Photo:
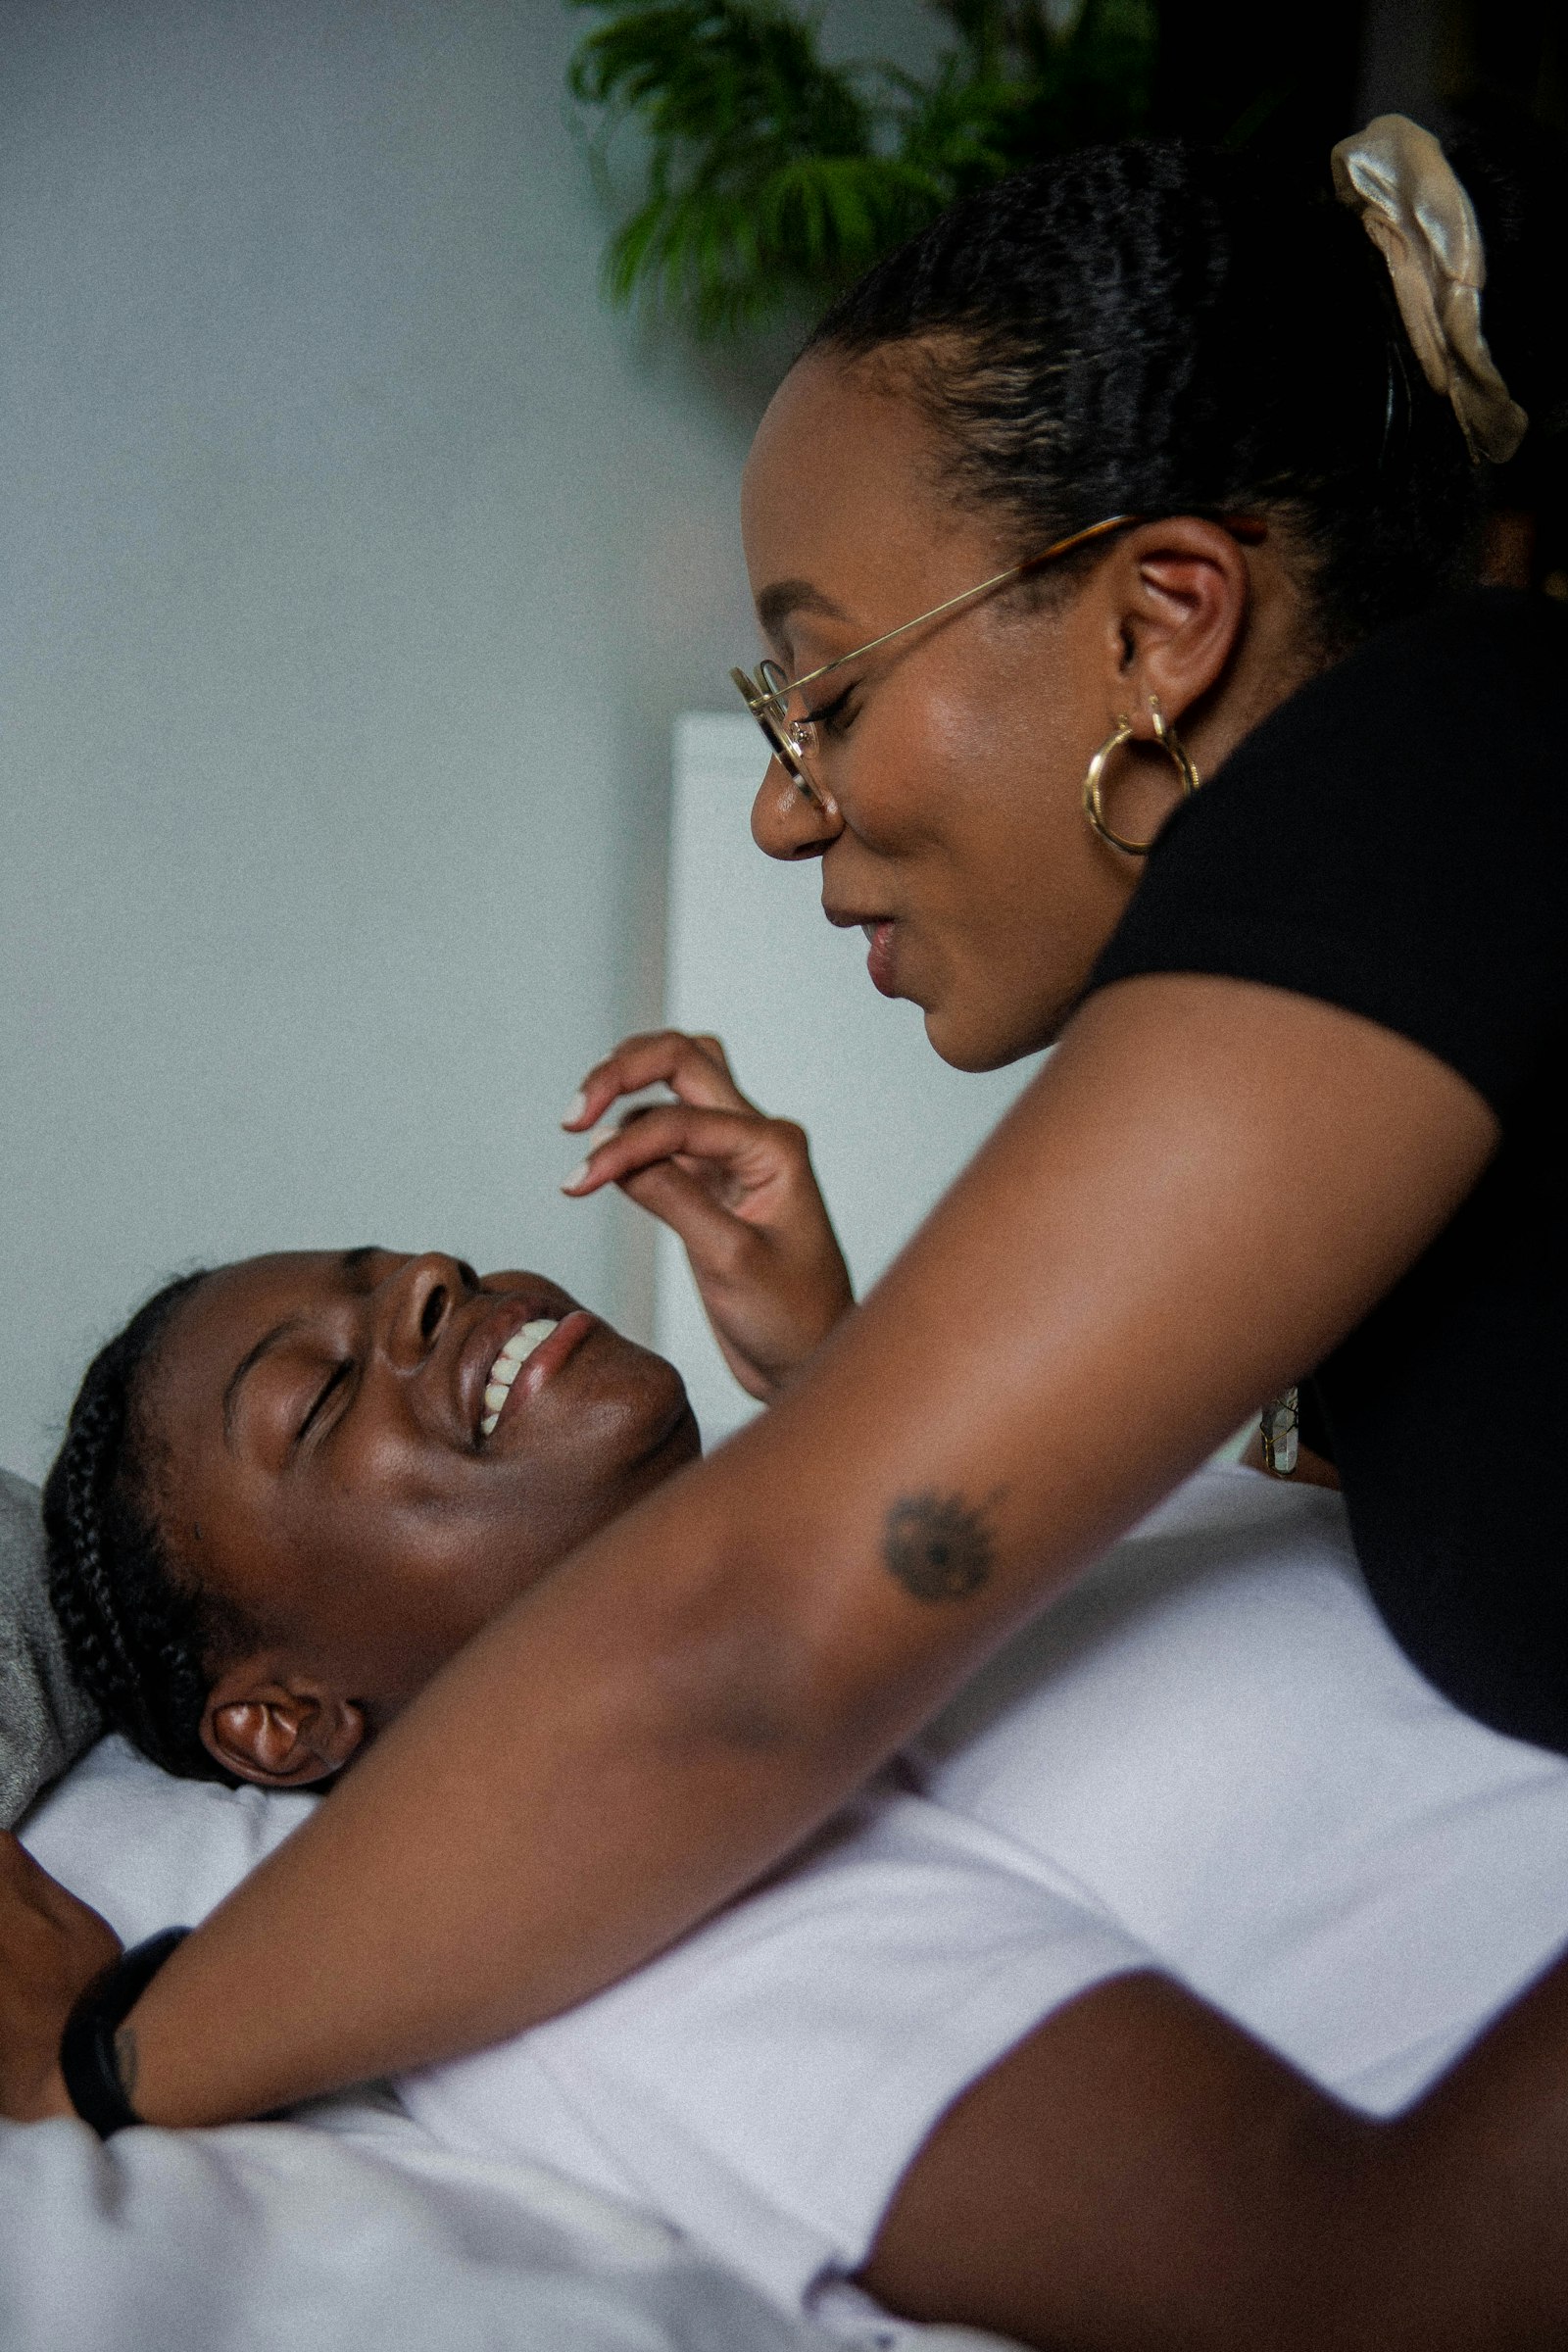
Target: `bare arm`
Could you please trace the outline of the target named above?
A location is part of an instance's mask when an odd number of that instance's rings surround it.
[[[977,2082],[942,2119],[903,2179],[860,2280],[902,2316],[981,2326],[1054,2352],[1154,2352],[1170,2344],[1209,2352],[1557,2352],[1568,2324],[1568,1965],[1558,1964],[1420,2104],[1389,2124],[1353,2114],[1169,1980],[1146,1974],[1102,1986],[1049,2020]]]
[[[483,1633],[381,1739],[317,1817],[179,1949],[133,2013],[140,2111],[157,2122],[216,2121],[483,2043],[552,2014],[649,1956],[774,1861],[935,1708],[1000,1642],[1227,1436],[1255,1402],[1317,1359],[1423,1250],[1475,1181],[1496,1141],[1493,1116],[1462,1080],[1404,1040],[1316,1003],[1227,981],[1146,977],[1092,999],[1050,1063],[891,1273],[764,1419],[618,1522]]]

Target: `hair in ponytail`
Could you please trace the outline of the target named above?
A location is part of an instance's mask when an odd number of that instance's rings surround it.
[[[1267,514],[1287,529],[1324,650],[1333,653],[1473,575],[1484,484],[1446,401],[1429,388],[1413,357],[1379,254],[1324,185],[1312,192],[1273,184],[1257,159],[1166,141],[1087,148],[1036,167],[966,199],[862,278],[829,309],[806,350],[855,360],[887,354],[934,428],[955,492],[996,507],[1019,555],[1110,514]]]

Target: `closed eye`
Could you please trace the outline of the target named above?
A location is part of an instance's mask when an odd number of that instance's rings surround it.
[[[855,692],[858,681],[854,681],[830,701],[806,713],[801,723],[809,726],[823,725],[831,731],[836,722],[845,717],[846,708]]]
[[[351,1359],[345,1359],[334,1367],[311,1405],[296,1433],[295,1445],[303,1442],[336,1392],[351,1375],[353,1368]]]

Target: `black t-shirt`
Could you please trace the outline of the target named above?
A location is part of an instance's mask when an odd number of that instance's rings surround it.
[[[1134,900],[1092,974],[1091,989],[1136,973],[1188,971],[1233,976],[1330,1001],[1409,1038],[1462,1074],[1497,1112],[1503,1140],[1479,1184],[1422,1258],[1316,1370],[1310,1389],[1344,1486],[1354,1541],[1374,1598],[1408,1656],[1460,1706],[1497,1728],[1568,1753],[1568,1495],[1564,1366],[1568,1341],[1568,1164],[1562,1104],[1568,1050],[1568,612],[1504,591],[1480,591],[1396,626],[1306,686],[1259,726],[1161,833]]]

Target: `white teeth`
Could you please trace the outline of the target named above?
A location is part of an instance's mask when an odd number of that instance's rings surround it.
[[[545,1317],[530,1320],[507,1340],[491,1367],[483,1396],[484,1412],[479,1425],[481,1435],[487,1437],[492,1433],[521,1365],[534,1350],[558,1326],[558,1319]]]
[[[519,1364],[558,1327],[558,1319],[546,1317],[530,1320],[509,1339],[502,1350],[502,1356]],[[493,1368],[492,1377],[500,1377],[499,1364]]]

